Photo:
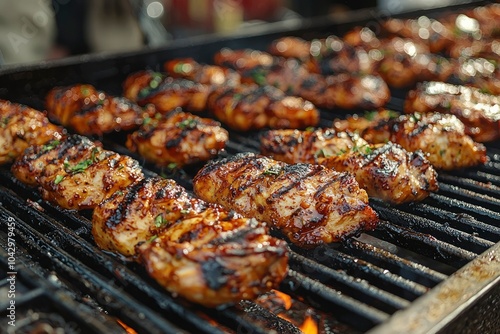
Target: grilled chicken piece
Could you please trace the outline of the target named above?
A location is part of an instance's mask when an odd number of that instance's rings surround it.
[[[497,62],[481,58],[470,58],[468,59],[460,59],[457,66],[456,65],[452,78],[448,81],[450,82],[458,83],[478,88],[483,92],[494,95],[500,95],[500,66]],[[436,80],[439,81],[446,81],[448,80]]]
[[[410,153],[397,144],[389,143],[382,145],[370,145],[358,135],[347,132],[337,132],[331,128],[313,131],[279,130],[268,131],[261,139],[261,152],[265,155],[289,163],[295,163],[304,162],[321,164],[340,172],[344,171],[352,173],[361,187],[366,190],[369,196],[398,204],[406,202],[423,200],[431,191],[438,191],[437,174],[422,152]]]
[[[140,182],[122,192],[118,192],[97,207],[94,212],[92,234],[100,248],[118,252],[126,256],[137,255],[151,276],[169,291],[197,303],[210,307],[237,302],[242,299],[251,299],[279,285],[287,272],[288,250],[285,242],[268,236],[264,226],[253,219],[244,218],[217,205],[207,203],[188,195],[184,189],[171,180],[152,178]]]
[[[274,130],[268,131],[261,136],[260,141],[260,149],[262,154],[287,163],[316,163],[318,158],[328,156],[341,155],[351,150],[356,147],[362,147],[369,144],[357,134],[349,132],[338,132],[332,129],[319,129],[312,131],[304,131],[289,129],[283,129],[281,130]]]
[[[239,131],[245,131],[266,128],[304,128],[310,126],[316,126],[319,121],[319,112],[312,103],[301,98],[293,96],[287,96],[277,88],[270,86],[240,85],[236,87],[224,86],[219,87],[212,92],[208,99],[208,108],[218,119],[232,128]]]
[[[364,122],[368,127],[361,131],[362,137],[370,143],[385,143],[389,141],[399,144],[405,149],[412,152],[419,150],[423,151],[428,159],[435,168],[445,170],[469,167],[485,163],[487,159],[486,150],[484,145],[474,142],[465,132],[463,123],[456,117],[450,114],[433,113],[423,114],[415,113],[400,116],[389,120],[382,120],[377,123]],[[334,124],[341,123],[345,129],[347,124],[357,123],[356,119],[351,118],[343,122],[335,121]]]
[[[126,145],[131,151],[137,152],[147,160],[161,166],[166,166],[174,162],[179,167],[201,161],[205,161],[214,157],[222,150],[223,150],[228,139],[228,133],[225,129],[221,128],[220,123],[211,119],[203,118],[187,113],[178,111],[175,111],[164,116],[162,116],[145,119],[143,126],[137,131],[129,135],[127,140]]]
[[[44,113],[20,104],[14,103],[4,100],[0,100],[0,164],[10,163],[23,152],[27,148],[32,145],[40,145],[48,142],[52,140],[58,140],[65,136],[65,131],[60,127],[50,123]]]
[[[258,51],[257,54],[270,56],[272,61],[261,64],[252,61],[256,51],[246,50],[233,50],[225,49],[215,56],[215,61],[222,66],[227,66],[238,71],[242,74],[242,81],[248,83],[255,83],[259,85],[272,85],[289,94],[299,96],[312,102],[315,106],[330,109],[336,107],[347,109],[358,108],[372,109],[385,105],[390,98],[389,89],[381,77],[372,75],[349,75],[345,73],[333,76],[323,76],[309,71],[295,59],[282,60],[274,59],[268,54]]]
[[[420,84],[416,89],[409,92],[406,99],[404,107],[405,112],[410,113],[417,112],[421,113],[434,112],[449,113],[454,115],[464,123],[465,127],[465,133],[470,136],[476,141],[483,142],[492,141],[500,138],[500,96],[496,96],[483,93],[477,88],[468,87],[437,82],[428,82]]]
[[[239,72],[255,68],[256,67],[267,67],[271,66],[279,60],[266,52],[250,49],[235,50],[227,48],[223,48],[214,55],[214,61],[217,65],[230,68],[235,70]]]
[[[171,77],[188,79],[201,84],[218,86],[221,85],[229,85],[234,86],[240,84],[241,79],[239,74],[235,71],[231,69],[218,66],[201,64],[190,58],[185,58],[181,59],[176,59],[165,62],[164,67],[165,70]]]
[[[44,145],[37,145],[31,146],[15,162],[12,167],[13,175],[26,184],[38,186],[43,198],[60,206],[67,209],[91,209],[117,191],[122,190],[144,177],[137,162],[129,157],[120,155],[110,151],[103,150],[100,144],[91,141],[85,137],[74,135],[63,140],[52,141]]]
[[[427,45],[431,53],[437,53],[442,52],[452,46],[454,42],[453,32],[448,29],[438,20],[430,18],[426,16],[421,16],[416,19],[403,19],[389,18],[382,23],[382,27],[390,34],[418,41]]]
[[[168,77],[161,73],[150,71],[141,71],[128,76],[124,84],[124,96],[142,106],[152,103],[158,112],[167,113],[179,107],[183,108],[192,112],[200,112],[204,110],[206,106],[206,100],[210,91],[210,86],[194,82],[190,80]]]
[[[46,106],[49,118],[55,122],[71,128],[81,135],[102,135],[113,131],[130,130],[138,127],[142,122],[144,111],[138,105],[123,97],[116,97],[110,96],[101,91],[97,91],[93,86],[89,85],[78,84],[73,86],[63,87],[57,87],[48,92],[46,99]]]
[[[309,42],[297,37],[284,37],[271,42],[270,53],[276,56],[299,59],[306,67],[311,72],[326,75],[333,75],[341,73],[360,73],[363,69],[363,64],[357,49],[348,44],[344,43],[340,38],[332,35],[324,39],[316,39]]]
[[[344,119],[335,119],[333,123],[333,128],[338,132],[346,132],[362,133],[366,129],[375,126],[382,121],[387,121],[391,119],[399,117],[400,115],[399,113],[392,110],[382,108],[380,109],[366,112],[362,115],[354,114]]]
[[[375,228],[378,221],[377,213],[368,205],[368,197],[365,191],[359,187],[353,176],[347,173],[339,173],[320,165],[304,164],[291,165],[251,153],[241,153],[230,158],[211,162],[198,172],[193,181],[195,193],[204,200],[220,204],[228,209],[232,209],[246,216],[252,216],[279,230],[298,246],[307,248],[338,241],[361,231]]]

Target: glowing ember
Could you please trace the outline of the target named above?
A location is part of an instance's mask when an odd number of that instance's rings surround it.
[[[300,330],[305,334],[317,334],[318,332],[318,325],[316,321],[314,320],[312,316],[308,314],[303,323],[299,327]]]
[[[272,291],[275,295],[283,300],[285,309],[288,310],[291,308],[292,304],[292,297],[282,292],[276,290],[272,290]]]
[[[133,334],[137,334],[137,332],[133,329],[120,320],[118,319],[117,318],[117,323],[125,329],[126,333]]]

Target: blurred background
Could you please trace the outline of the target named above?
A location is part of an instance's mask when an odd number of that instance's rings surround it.
[[[404,11],[462,2],[455,0],[359,0],[342,1],[320,0],[313,1],[295,0],[0,0],[0,65],[18,64],[98,52],[121,52],[137,50],[147,47],[158,47],[179,39],[213,33],[228,34],[240,32],[250,25],[336,14],[363,9],[372,9],[375,17],[379,12],[386,16]]]

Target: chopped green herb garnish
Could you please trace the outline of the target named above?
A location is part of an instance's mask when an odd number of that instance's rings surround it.
[[[243,96],[242,94],[238,93],[237,93],[233,95],[233,100],[237,100],[236,101],[240,100]]]
[[[310,132],[312,132],[316,129],[314,127],[310,126],[311,127],[307,127],[305,130],[305,131]]]
[[[373,111],[369,111],[365,112],[364,117],[365,118],[370,121],[374,120],[378,113],[379,112],[375,110]]]
[[[153,242],[158,236],[159,235],[154,235],[147,241],[149,242]]]
[[[265,74],[266,73],[262,70],[256,69],[258,70],[254,70],[252,74],[251,74],[253,81],[257,84],[262,86],[267,84],[267,80]]]
[[[8,123],[10,119],[10,117],[2,117],[0,125],[3,128],[5,128]]]
[[[387,110],[390,119],[397,118],[399,115],[399,113],[395,111],[391,110]]]
[[[64,176],[62,175],[58,175],[55,177],[54,184],[57,184],[55,185],[59,184],[64,178]]]
[[[179,212],[182,214],[186,214],[190,212],[190,210],[188,209],[184,209]]]
[[[344,149],[340,149],[338,153],[337,152],[337,156],[339,156],[345,154],[347,151]]]
[[[167,168],[171,170],[177,168],[177,166],[178,168],[177,163],[172,162],[173,163],[169,163],[167,166]]]
[[[190,119],[186,119],[176,124],[177,127],[181,129],[191,129],[195,128],[198,123],[197,119],[191,118]]]
[[[123,191],[119,190],[120,191],[116,191],[116,193],[118,196],[122,196],[124,194]]]
[[[60,144],[60,141],[58,140],[53,140],[43,146],[42,149],[43,152],[45,152],[49,151],[53,149],[58,145]]]
[[[446,153],[446,149],[441,149],[439,152],[439,153],[441,157]]]
[[[84,171],[91,165],[92,165],[93,161],[92,159],[87,159],[85,160],[80,162],[73,166],[69,166],[69,163],[67,167],[68,172],[73,173],[80,173]]]
[[[154,222],[156,227],[160,227],[164,226],[168,222],[163,215],[163,213],[160,214],[155,217],[155,218]]]
[[[280,167],[274,166],[272,167],[262,173],[265,175],[279,175],[281,170]]]
[[[150,123],[152,119],[149,117],[145,117],[143,120],[143,124],[144,126],[149,124]]]
[[[365,150],[364,148],[365,152],[363,153],[368,154],[372,153],[372,151],[373,151],[371,147],[367,145],[365,145]]]
[[[86,96],[90,95],[90,90],[87,86],[83,85],[81,87],[81,92],[84,97],[88,97]]]
[[[332,156],[332,153],[323,148],[315,152],[314,156],[315,158],[326,157],[324,158]]]
[[[481,93],[492,95],[492,93],[488,88],[484,87],[479,90]]]

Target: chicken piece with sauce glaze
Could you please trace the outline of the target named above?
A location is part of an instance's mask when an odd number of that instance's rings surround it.
[[[396,204],[422,200],[428,196],[430,192],[438,190],[437,173],[421,151],[412,153],[405,150],[399,145],[391,143],[376,145],[371,145],[357,135],[347,132],[337,132],[332,129],[320,129],[313,131],[285,130],[270,130],[261,137],[261,153],[275,159],[289,163],[297,163],[301,162],[314,163],[326,166],[340,172],[344,171],[352,173],[355,177],[361,188],[365,189],[370,197],[378,198]]]
[[[232,157],[208,163],[194,178],[194,191],[199,197],[209,202],[216,203],[245,215],[266,222],[271,227],[280,231],[298,246],[308,248],[339,241],[362,231],[374,229],[378,221],[377,213],[368,205],[368,196],[365,190],[361,189],[352,174],[336,172],[323,166],[310,164],[289,164],[251,153],[240,153]]]
[[[174,111],[166,115],[157,114],[158,117],[147,118],[141,128],[128,136],[126,146],[132,151],[137,152],[147,160],[161,166],[166,166],[173,163],[178,167],[202,161],[208,160],[214,157],[222,150],[223,150],[228,139],[228,132],[220,126],[220,122],[179,111]]]
[[[43,198],[63,208],[80,210],[93,208],[117,191],[123,190],[144,177],[138,163],[138,162],[127,156],[120,155],[116,153],[102,149],[100,143],[94,142],[85,137],[78,135],[73,135],[61,140],[55,140],[43,145],[32,145],[16,160],[11,169],[14,176],[24,183],[38,187]]]
[[[92,85],[84,84],[77,84],[71,86],[54,88],[46,95],[46,106],[49,118],[53,121],[71,129],[82,135],[102,135],[114,131],[131,130],[137,128],[142,122],[144,116],[152,111],[145,111],[136,104],[126,98],[110,96],[101,91],[96,90]]]
[[[253,219],[244,218],[233,212],[228,212],[218,205],[210,204],[189,195],[184,189],[171,180],[154,178],[144,180],[121,192],[117,193],[97,207],[93,216],[93,235],[99,247],[129,256],[137,256],[140,262],[144,264],[149,274],[170,292],[208,307],[213,307],[230,303],[236,303],[242,299],[251,299],[278,286],[287,273],[288,249],[285,242],[269,236],[265,226]]]
[[[25,149],[32,145],[41,145],[53,140],[60,140],[65,136],[65,132],[62,128],[51,123],[44,113],[21,104],[14,103],[4,100],[0,100],[0,164],[10,163],[16,158],[23,153]]]
[[[358,131],[364,139],[373,144],[391,142],[397,143],[407,150],[413,152],[419,150],[423,151],[428,159],[435,168],[445,170],[450,170],[483,164],[487,161],[486,148],[481,144],[475,142],[472,138],[465,134],[464,124],[455,116],[450,114],[432,113],[423,114],[415,113],[391,118],[385,118],[379,119],[375,116],[373,121],[365,120],[360,122],[360,117],[350,117],[344,120],[334,120],[333,126],[343,130]]]

